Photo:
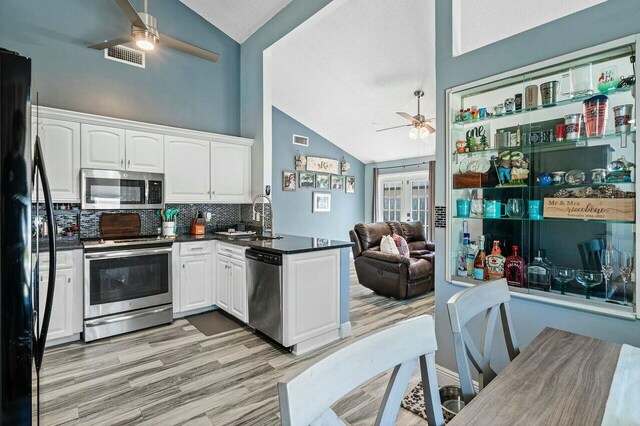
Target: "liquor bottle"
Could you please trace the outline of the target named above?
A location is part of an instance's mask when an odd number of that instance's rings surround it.
[[[501,253],[500,242],[494,239],[493,243],[493,247],[490,255],[488,255],[486,260],[488,272],[488,276],[489,280],[499,279],[504,277],[505,257]]]
[[[479,240],[479,244],[478,251],[475,258],[474,262],[473,271],[473,278],[477,280],[488,280],[488,272],[486,262],[485,243],[485,239],[484,235],[480,235]]]
[[[518,255],[519,248],[516,244],[512,248],[512,252],[511,256],[507,257],[505,264],[505,276],[507,280],[508,285],[519,287],[525,287],[525,262],[523,258]]]
[[[459,261],[460,263],[458,269],[458,275],[463,276],[468,276],[473,273],[469,267],[469,263],[467,260],[468,255],[471,249],[470,233],[468,231],[468,225],[467,221],[463,221],[463,232],[462,249],[459,255],[460,257]],[[471,262],[471,269],[473,265]]]
[[[527,280],[529,288],[533,288],[542,290],[549,291],[551,286],[551,266],[545,258],[544,250],[538,250],[533,262],[527,266]]]

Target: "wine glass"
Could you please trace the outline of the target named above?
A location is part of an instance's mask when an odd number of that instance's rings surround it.
[[[514,198],[512,199],[508,199],[506,207],[506,213],[509,217],[516,218],[522,218],[524,215],[524,203],[523,199],[519,198]]]
[[[620,254],[620,274],[623,281],[623,292],[624,302],[627,302],[626,290],[632,274],[634,266],[634,259],[632,253],[627,251],[622,251]]]
[[[576,272],[574,268],[565,267],[561,266],[554,266],[552,270],[552,274],[555,279],[561,283],[561,294],[565,294],[565,287],[566,283],[567,283],[575,278],[575,272]]]
[[[575,280],[585,287],[586,291],[586,299],[590,299],[590,288],[594,287],[602,283],[603,277],[603,273],[598,271],[578,270],[576,273]]]
[[[613,287],[610,291],[609,286],[610,285],[616,259],[616,253],[612,246],[613,245],[609,242],[606,249],[602,252],[601,261],[601,266],[602,272],[604,276],[605,282],[605,299],[609,299],[614,294],[617,289],[617,286],[613,286]]]
[[[471,214],[475,217],[483,217],[484,215],[484,200],[480,198],[473,198],[471,201]]]

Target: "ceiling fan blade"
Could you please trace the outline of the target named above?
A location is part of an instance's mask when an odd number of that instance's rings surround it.
[[[130,21],[132,25],[142,28],[146,30],[147,27],[133,7],[128,0],[115,0],[117,4],[125,14]]]
[[[425,128],[432,134],[436,132],[436,129],[430,125],[425,123],[425,124],[421,125]]]
[[[100,43],[88,46],[90,48],[101,50],[118,45],[125,44],[130,42],[133,40],[132,36],[128,35]]]
[[[220,54],[207,50],[173,38],[166,35],[162,34],[159,39],[159,43],[166,46],[186,53],[192,55],[214,62],[214,63],[218,61]]]
[[[397,114],[408,120],[412,122],[418,122],[415,118],[407,113],[403,112],[399,112],[395,113]]]
[[[406,124],[408,125],[403,125],[390,127],[377,130],[376,131],[376,132],[380,132],[389,130],[399,128],[410,127],[414,126],[411,124]]]

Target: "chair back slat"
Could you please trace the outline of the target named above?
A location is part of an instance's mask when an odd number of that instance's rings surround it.
[[[519,353],[519,348],[510,314],[509,304],[510,296],[506,280],[502,279],[491,282],[481,284],[458,293],[451,297],[447,303],[454,340],[454,344],[458,369],[463,397],[468,404],[475,395],[469,362],[480,375],[480,390],[497,376],[491,365],[491,352],[498,316],[500,317],[509,359],[513,360]],[[470,320],[484,312],[483,329],[479,349],[466,327]]]
[[[437,349],[434,322],[431,316],[427,315],[407,320],[361,337],[349,345],[336,349],[295,375],[278,383],[282,425],[307,426],[320,419],[331,406],[355,388],[383,372],[394,369],[378,418],[379,424],[391,424],[400,407],[400,403],[412,372],[420,357],[429,354],[434,354]],[[444,424],[441,411],[438,419],[436,410],[435,424]],[[435,373],[428,378],[437,385]],[[428,389],[428,384],[424,382],[424,387]],[[436,396],[439,402],[439,396],[436,391]]]

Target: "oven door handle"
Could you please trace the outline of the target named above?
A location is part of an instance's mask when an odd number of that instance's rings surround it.
[[[95,327],[109,324],[119,322],[126,321],[138,318],[163,312],[173,309],[171,305],[166,307],[164,307],[152,310],[148,310],[143,312],[135,313],[127,315],[119,316],[115,318],[104,319],[100,319],[85,321],[85,327]]]
[[[85,259],[99,259],[116,258],[137,256],[146,255],[150,255],[167,253],[171,253],[172,249],[170,248],[162,248],[158,249],[131,250],[121,251],[98,252],[94,253],[85,253]]]

